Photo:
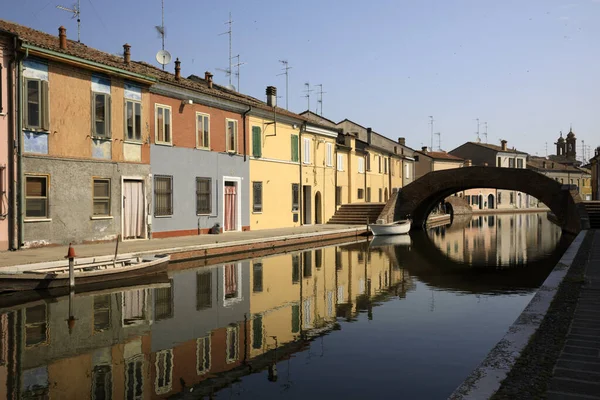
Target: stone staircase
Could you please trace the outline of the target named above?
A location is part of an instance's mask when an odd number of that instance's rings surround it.
[[[342,205],[336,212],[332,218],[326,223],[331,224],[348,224],[365,225],[368,223],[375,223],[377,219],[385,207],[385,203],[353,203]]]
[[[585,207],[588,214],[591,229],[600,229],[600,201],[585,201],[583,203]]]

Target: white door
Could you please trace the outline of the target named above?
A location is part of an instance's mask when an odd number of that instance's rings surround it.
[[[123,239],[139,239],[145,237],[144,232],[145,215],[144,204],[143,182],[134,180],[123,180]]]

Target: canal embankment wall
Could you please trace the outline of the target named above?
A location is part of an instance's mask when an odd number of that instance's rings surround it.
[[[532,213],[550,212],[550,209],[546,207],[537,207],[535,208],[519,208],[497,209],[473,209],[472,213],[475,215],[500,214],[509,214]]]
[[[588,231],[584,230],[578,234],[557,264],[524,310],[510,327],[504,336],[488,354],[482,362],[448,398],[452,400],[489,399],[500,387],[502,383],[533,336],[540,326],[570,268],[579,252]]]

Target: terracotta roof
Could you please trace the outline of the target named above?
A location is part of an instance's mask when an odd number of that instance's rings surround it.
[[[414,153],[417,153],[437,160],[450,161],[459,161],[461,162],[465,160],[461,158],[447,153],[442,151],[438,152],[429,152],[417,151]]]
[[[0,19],[0,30],[14,34],[24,43],[69,56],[75,57],[138,74],[154,78],[160,81],[204,93],[220,98],[271,111],[273,109],[264,102],[256,98],[233,91],[213,83],[213,89],[209,88],[205,80],[201,78],[194,80],[183,78],[176,80],[174,74],[167,72],[147,63],[133,60],[128,64],[124,62],[123,57],[100,51],[73,40],[67,40],[67,45],[65,50],[60,49],[58,33],[53,35],[11,22]],[[277,113],[304,121],[309,119],[284,109],[276,107]]]
[[[530,156],[527,160],[527,167],[533,169],[548,171],[559,172],[587,173],[590,175],[591,171],[584,168],[581,168],[551,160],[541,157]]]
[[[468,143],[491,149],[495,151],[509,153],[524,154],[529,154],[515,149],[508,148],[504,151],[501,146],[486,143],[476,142],[468,142]]]

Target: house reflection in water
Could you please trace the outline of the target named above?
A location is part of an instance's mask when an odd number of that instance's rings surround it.
[[[69,299],[65,297],[48,302],[40,301],[23,305],[0,315],[0,394],[9,399],[48,398],[139,399],[166,398],[184,390],[194,389],[194,393],[210,395],[246,374],[271,368],[273,363],[290,357],[293,353],[304,349],[311,338],[340,327],[336,322],[339,317],[352,321],[363,310],[373,317],[373,304],[389,294],[403,297],[414,285],[403,269],[399,268],[392,250],[383,248],[370,250],[365,242],[345,246],[334,246],[295,252],[210,267],[194,267],[172,273],[170,283],[141,289],[76,295],[74,302],[75,325],[70,333],[66,320],[69,314]],[[267,376],[272,380],[276,379],[274,370]]]

